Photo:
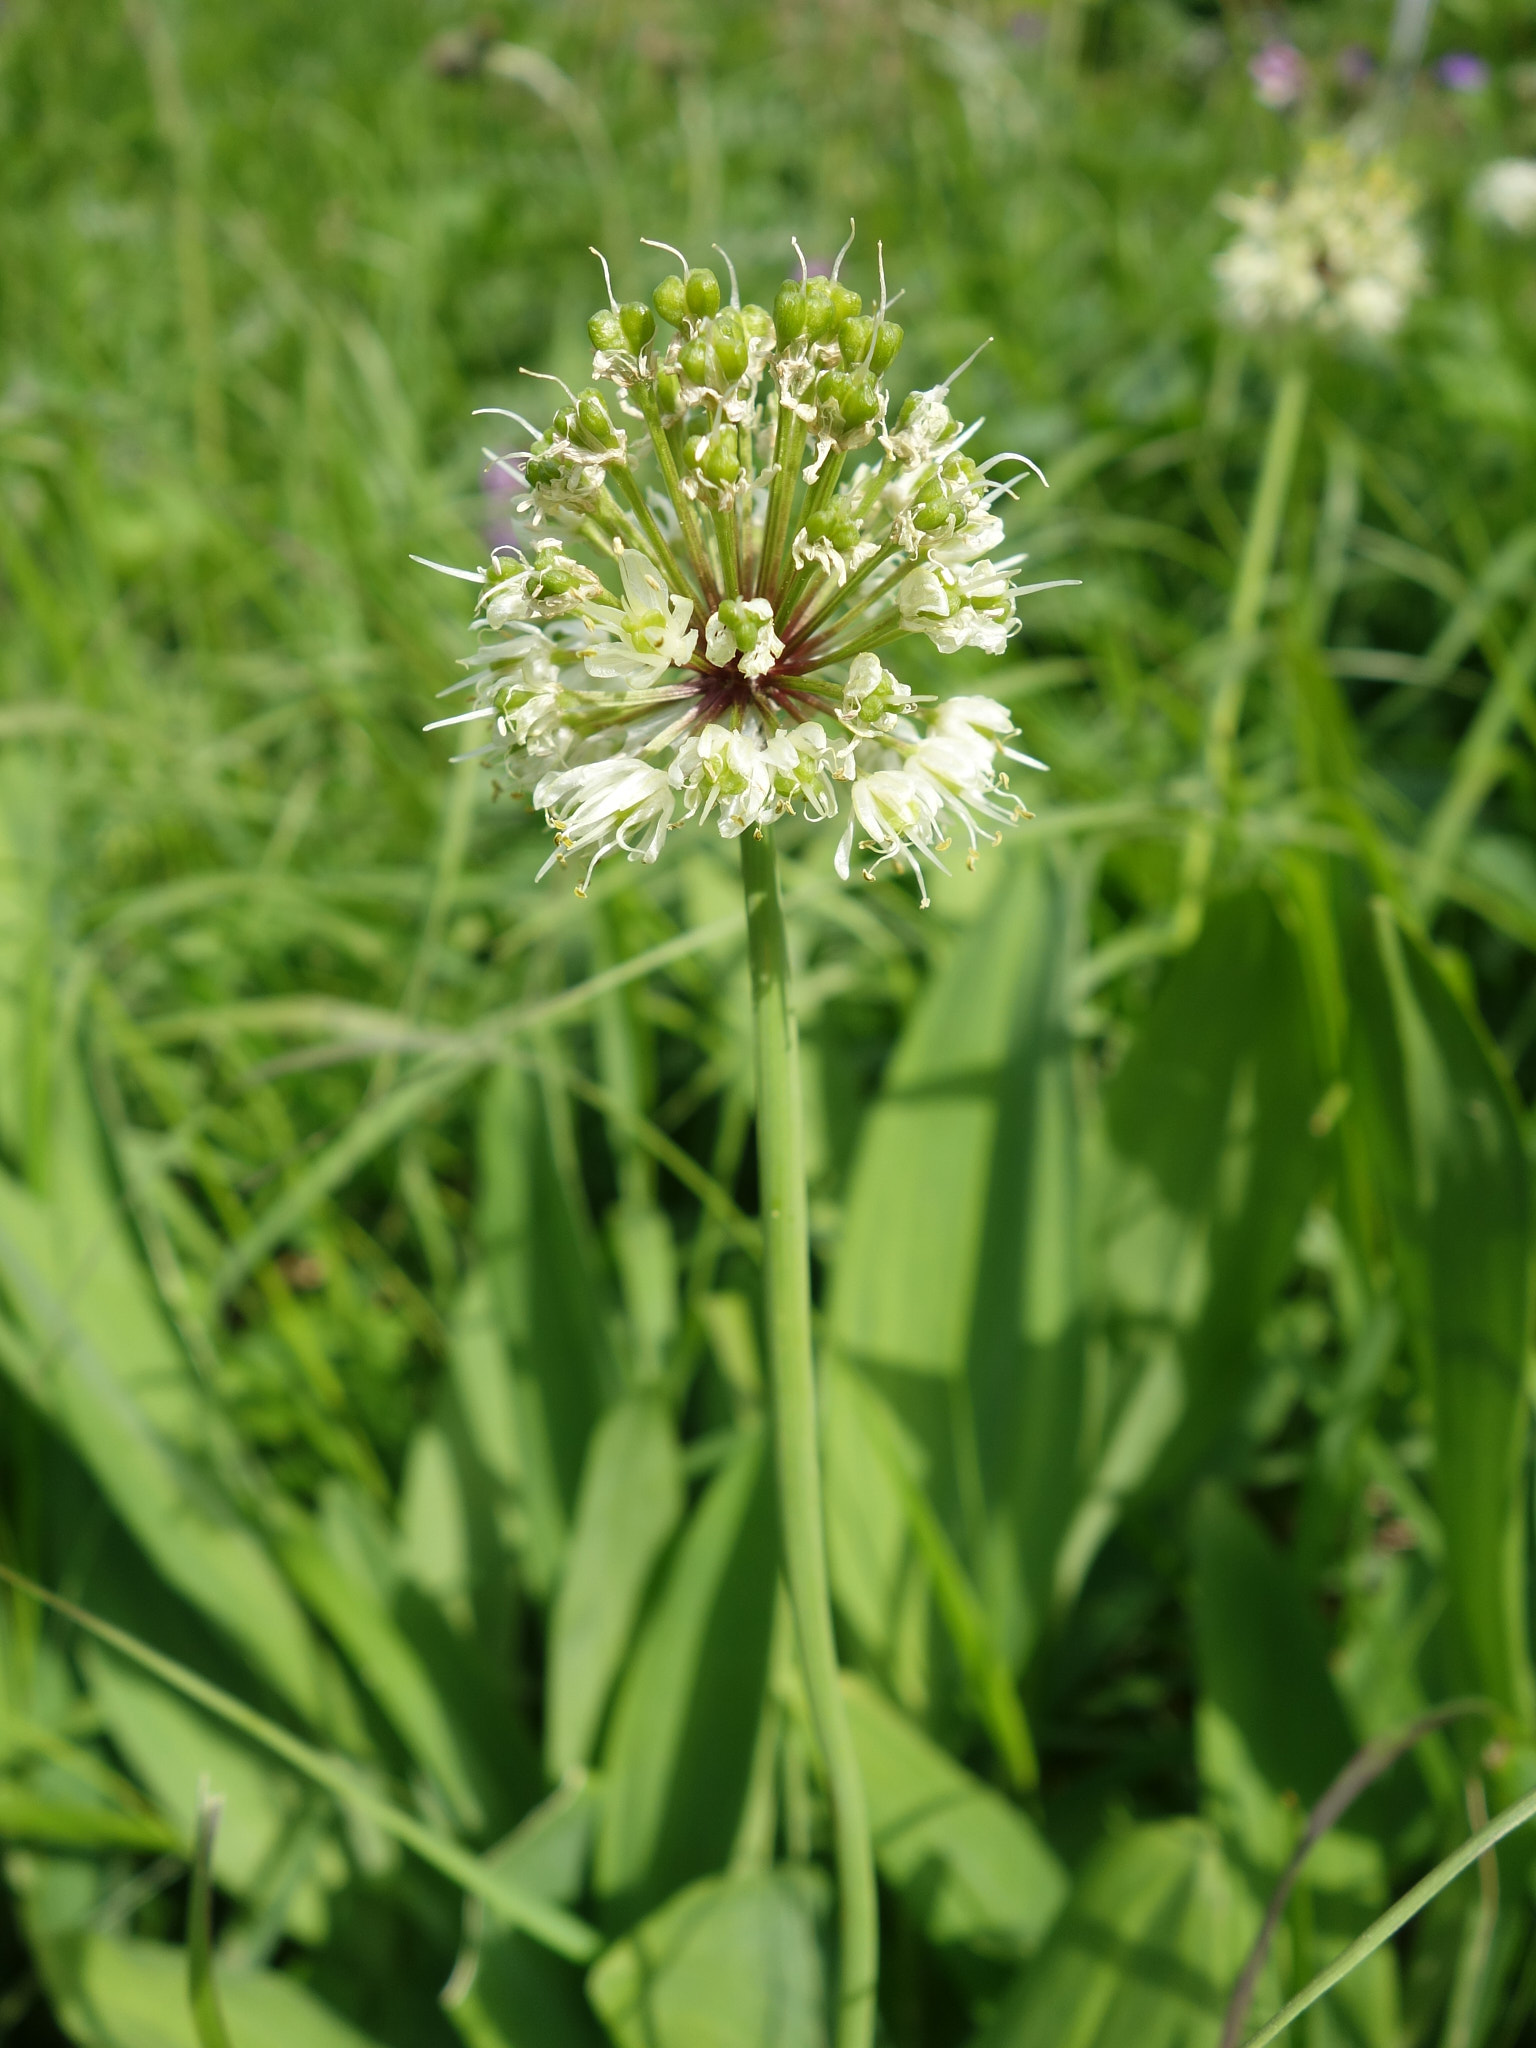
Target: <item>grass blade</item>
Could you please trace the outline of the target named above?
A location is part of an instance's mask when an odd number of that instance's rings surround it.
[[[505,1920],[556,1952],[576,1962],[589,1961],[603,1944],[595,1930],[573,1915],[504,1880],[466,1849],[444,1838],[359,1782],[349,1761],[311,1746],[239,1699],[140,1640],[0,1563],[0,1579],[76,1624],[158,1677],[161,1681],[244,1732],[338,1799],[367,1815],[374,1824],[451,1881],[493,1907]]]
[[[200,2048],[232,2048],[212,1973],[211,1906],[211,1871],[214,1843],[223,1808],[223,1798],[210,1795],[205,1781],[199,1784],[195,1848],[191,1876],[187,1936],[189,2001]]]

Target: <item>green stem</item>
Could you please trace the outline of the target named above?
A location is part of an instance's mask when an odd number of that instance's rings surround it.
[[[810,638],[851,595],[856,589],[889,560],[896,551],[895,542],[886,542],[862,567],[851,574],[844,584],[833,590],[802,624],[791,620],[792,634],[787,643],[791,651]],[[880,593],[871,593],[856,610],[861,611]],[[851,609],[837,622],[841,625],[857,614]]]
[[[715,510],[712,517],[721,564],[724,593],[727,597],[736,598],[739,594],[739,556],[737,520],[733,506],[728,509]]]
[[[683,491],[674,450],[662,425],[659,409],[654,393],[646,384],[635,385],[633,394],[646,421],[658,465],[679,521],[685,547],[707,604],[712,608],[715,595],[713,577],[694,505]]]
[[[696,595],[659,527],[635,476],[625,467],[615,472],[619,485],[633,506],[646,538],[646,545],[642,551],[650,555],[677,593],[690,597]]]
[[[812,516],[823,509],[832,497],[846,460],[844,452],[836,449],[828,455],[817,478],[808,491],[802,506],[799,524],[802,528]],[[809,563],[796,574],[788,589],[776,604],[776,615],[782,623],[792,619],[796,609],[817,575],[822,573],[814,563]]]
[[[754,1013],[758,1165],[764,1250],[765,1315],[784,1569],[793,1610],[810,1708],[825,1761],[839,1890],[839,1987],[835,2048],[869,2048],[873,2038],[878,1957],[877,1903],[871,1844],[863,1788],[840,1684],[827,1574],[811,1327],[807,1207],[797,1029],[790,1002],[788,949],[772,828],[741,838]]]
[[[765,518],[763,550],[758,570],[757,594],[775,598],[784,549],[787,543],[791,509],[806,441],[806,426],[798,415],[781,407],[775,446],[776,471],[770,487],[770,496]]]
[[[1229,608],[1226,631],[1207,719],[1204,766],[1218,803],[1230,805],[1236,773],[1236,744],[1257,631],[1261,622],[1298,449],[1308,396],[1308,373],[1303,363],[1293,362],[1284,369],[1276,389],[1257,486]],[[1192,941],[1201,923],[1203,898],[1215,854],[1216,819],[1206,815],[1193,824],[1185,847],[1180,893],[1173,924],[1183,939]]]

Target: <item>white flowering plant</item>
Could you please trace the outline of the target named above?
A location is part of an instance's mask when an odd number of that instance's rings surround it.
[[[880,268],[873,308],[840,277],[847,244],[830,276],[811,275],[803,259],[767,307],[742,301],[728,257],[729,298],[712,270],[680,260],[647,303],[610,301],[588,321],[594,383],[564,400],[545,430],[509,413],[533,438],[526,452],[492,457],[526,485],[516,507],[536,535],[530,547],[497,549],[488,567],[444,570],[482,587],[474,622],[481,646],[450,690],[473,700],[427,729],[490,722],[495,736],[475,754],[497,758],[556,833],[548,866],[580,860],[579,893],[610,854],[654,863],[671,829],[691,822],[733,839],[788,815],[844,822],[834,861],[840,875],[911,866],[926,906],[925,867],[962,835],[970,858],[998,826],[1030,814],[1009,783],[1009,762],[1033,771],[1044,765],[1010,744],[1017,734],[1004,707],[985,696],[917,697],[885,662],[902,637],[921,636],[940,652],[1002,653],[1019,628],[1018,601],[1068,580],[1020,583],[996,507],[1037,465],[1011,452],[978,462],[966,451],[975,431],[950,411],[951,377],[893,404],[886,378],[904,342]]]
[[[1284,332],[1304,330],[1380,342],[1400,329],[1412,302],[1427,286],[1424,250],[1413,223],[1416,189],[1385,157],[1363,157],[1337,137],[1313,144],[1288,188],[1269,183],[1247,195],[1226,195],[1219,204],[1240,230],[1214,262],[1226,314],[1238,326]]]

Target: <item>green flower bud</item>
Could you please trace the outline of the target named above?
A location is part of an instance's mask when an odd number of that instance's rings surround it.
[[[861,295],[838,281],[832,281],[829,288],[833,313],[833,328],[840,328],[843,323],[861,312],[862,304]]]
[[[711,483],[722,486],[734,484],[741,474],[742,465],[739,459],[737,433],[734,426],[723,424],[708,437],[698,468]]]
[[[775,330],[774,319],[765,308],[754,303],[749,303],[741,308],[740,316],[744,331],[751,341],[766,342],[773,337]]]
[[[687,319],[689,311],[684,280],[675,273],[664,278],[653,291],[652,302],[657,315],[673,327],[681,327]]]
[[[805,288],[806,316],[804,332],[811,342],[821,341],[836,328],[830,280],[814,276],[807,280]]]
[[[624,337],[632,351],[637,354],[652,340],[656,330],[655,318],[650,308],[642,302],[629,302],[619,308],[618,318]]]
[[[855,370],[846,374],[840,381],[841,388],[836,392],[836,402],[848,427],[856,430],[879,417],[880,395],[874,375],[869,370]]]
[[[577,588],[581,581],[580,577],[569,568],[551,566],[536,577],[533,588],[539,598],[547,600],[560,597]]]
[[[807,315],[806,293],[797,281],[784,280],[775,297],[772,319],[777,342],[780,347],[787,347],[805,331]]]
[[[679,377],[673,372],[664,370],[657,373],[655,384],[657,404],[663,416],[669,417],[677,412],[681,398]]]
[[[713,325],[713,341],[715,358],[725,383],[734,383],[747,370],[748,348],[746,332],[741,315],[733,309],[727,308],[720,312]]]
[[[605,307],[594,313],[586,324],[591,346],[596,350],[607,350],[622,349],[625,344],[625,335],[618,315]]]
[[[838,331],[838,342],[844,364],[850,368],[860,365],[870,349],[875,333],[875,322],[868,316],[855,316],[844,321]]]
[[[608,449],[617,446],[618,436],[608,411],[599,393],[594,390],[587,390],[582,393],[577,406],[577,420],[582,438],[597,447]]]
[[[704,336],[698,335],[686,342],[680,352],[679,359],[682,370],[690,382],[697,385],[707,384],[710,380],[711,361],[708,343]]]
[[[731,635],[741,653],[750,653],[756,645],[762,622],[748,611],[744,603],[736,599],[724,598],[718,608],[719,621]]]
[[[531,488],[538,488],[554,484],[561,476],[561,465],[547,455],[531,453],[524,462],[524,472]]]
[[[805,522],[805,531],[811,542],[828,541],[840,552],[847,552],[857,544],[860,530],[859,522],[845,508],[833,507],[812,514]]]
[[[721,299],[719,283],[714,273],[706,268],[693,268],[688,273],[685,289],[686,310],[696,321],[711,317],[719,310]]]
[[[877,376],[883,375],[895,359],[904,341],[904,329],[900,324],[892,321],[881,321],[875,338],[871,367]]]

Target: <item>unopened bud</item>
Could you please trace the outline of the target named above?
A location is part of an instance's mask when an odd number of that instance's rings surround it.
[[[652,340],[656,330],[655,318],[650,307],[639,301],[626,303],[619,310],[618,317],[624,337],[632,351],[637,354]]]
[[[582,393],[577,406],[577,419],[582,436],[593,445],[607,449],[615,447],[619,438],[601,396],[593,389]]]
[[[706,268],[693,268],[688,273],[685,289],[686,310],[696,321],[711,317],[719,310],[721,302],[720,286],[714,273]]]
[[[853,370],[840,380],[841,387],[836,394],[836,402],[848,427],[856,429],[867,425],[879,416],[880,396],[875,377],[867,370]]]
[[[861,295],[839,281],[833,280],[830,284],[830,293],[833,312],[833,328],[839,328],[847,320],[858,315],[862,308]]]
[[[806,291],[796,282],[787,279],[780,287],[775,297],[773,312],[773,327],[779,347],[786,347],[802,335],[806,329],[807,311]]]
[[[749,610],[745,602],[727,597],[719,604],[718,615],[721,623],[729,633],[741,653],[750,653],[755,646],[761,629],[761,620]]]
[[[746,332],[741,315],[733,309],[727,308],[720,312],[714,322],[712,336],[716,361],[725,382],[733,383],[744,374],[748,361],[748,348]]]
[[[663,416],[670,417],[678,412],[681,402],[680,380],[674,372],[663,370],[656,373],[655,390],[658,407]]]
[[[673,327],[681,327],[689,317],[685,281],[675,273],[662,279],[653,291],[652,302],[657,315]]]
[[[829,280],[818,276],[807,279],[805,290],[806,315],[804,332],[811,342],[820,342],[834,330],[837,324],[832,297],[832,288]]]
[[[594,313],[586,325],[591,346],[596,350],[611,350],[622,349],[625,344],[625,335],[618,315],[610,309],[605,308]]]
[[[904,329],[900,324],[892,321],[881,321],[876,335],[870,365],[877,376],[883,375],[893,362],[900,350],[904,340]]]
[[[828,541],[839,553],[846,553],[858,543],[860,524],[849,511],[839,507],[832,507],[812,514],[805,522],[805,533],[811,542]]]
[[[767,342],[774,336],[774,319],[763,306],[753,303],[749,303],[740,309],[740,317],[744,331],[750,341]]]
[[[735,483],[741,473],[736,428],[724,423],[709,436],[698,466],[704,476],[715,485],[725,486]]]
[[[875,323],[869,316],[853,316],[844,321],[838,331],[838,342],[844,364],[851,368],[862,364],[870,350],[875,334]]]
[[[678,360],[683,371],[690,382],[697,385],[707,384],[710,380],[711,361],[707,340],[701,334],[686,342],[680,352]]]

